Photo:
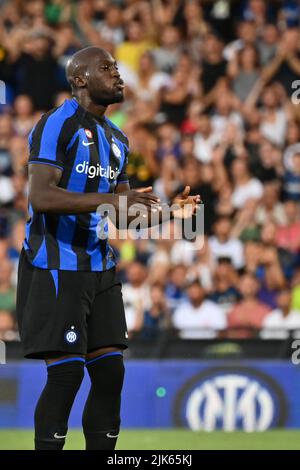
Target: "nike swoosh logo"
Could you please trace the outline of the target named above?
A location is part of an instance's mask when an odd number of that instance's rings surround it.
[[[84,146],[88,146],[94,144],[94,142],[88,142],[82,141],[82,143]]]
[[[116,435],[112,435],[109,433],[108,433],[105,435],[109,438],[117,438],[119,435],[120,434]]]
[[[54,436],[54,438],[58,439],[62,439],[66,437],[66,435],[63,436],[59,435],[57,434],[59,433],[55,433]]]

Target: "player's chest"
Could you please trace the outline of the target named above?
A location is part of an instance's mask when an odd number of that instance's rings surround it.
[[[122,143],[117,140],[112,134],[106,131],[100,126],[84,127],[79,128],[77,134],[77,160],[81,159],[83,161],[96,161],[100,163],[108,161],[118,167],[122,161],[124,151]]]
[[[85,186],[87,190],[90,186],[93,192],[102,180],[101,187],[105,191],[105,180],[112,190],[114,185],[115,186],[125,158],[123,145],[110,133],[105,131],[102,127],[98,126],[80,127],[73,138],[73,142],[70,146],[68,155],[69,167],[72,167],[72,178],[73,184],[81,185],[83,181],[87,183]]]

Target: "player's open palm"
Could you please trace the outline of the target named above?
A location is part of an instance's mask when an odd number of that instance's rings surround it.
[[[173,212],[175,218],[185,219],[191,217],[195,213],[196,209],[201,202],[201,198],[200,195],[190,196],[190,186],[186,186],[183,191],[183,192],[176,195],[172,202],[172,207],[174,207]]]

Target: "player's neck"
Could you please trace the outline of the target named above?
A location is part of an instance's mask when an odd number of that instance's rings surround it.
[[[107,108],[106,106],[98,104],[93,103],[88,96],[76,96],[75,98],[76,100],[79,104],[81,106],[87,111],[92,114],[96,117],[100,117],[99,118],[103,116]]]

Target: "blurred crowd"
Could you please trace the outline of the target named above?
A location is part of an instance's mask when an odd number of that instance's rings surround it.
[[[291,330],[300,330],[300,37],[299,29],[300,3],[296,0],[216,0],[110,0],[0,0],[0,60],[1,98],[5,86],[6,104],[0,105],[0,338],[7,340],[18,338],[15,319],[16,275],[27,215],[27,135],[41,114],[70,97],[64,69],[69,57],[80,48],[92,45],[106,48],[116,57],[121,75],[126,84],[126,101],[108,108],[108,117],[128,135],[130,146],[128,173],[132,187],[152,186],[163,202],[168,202],[186,185],[190,185],[192,194],[200,194],[204,203],[205,220],[204,237],[193,242],[175,238],[176,224],[172,223],[170,240],[125,240],[112,242],[118,256],[129,335],[151,340],[167,329],[173,329],[183,338],[238,337],[285,338]]]

